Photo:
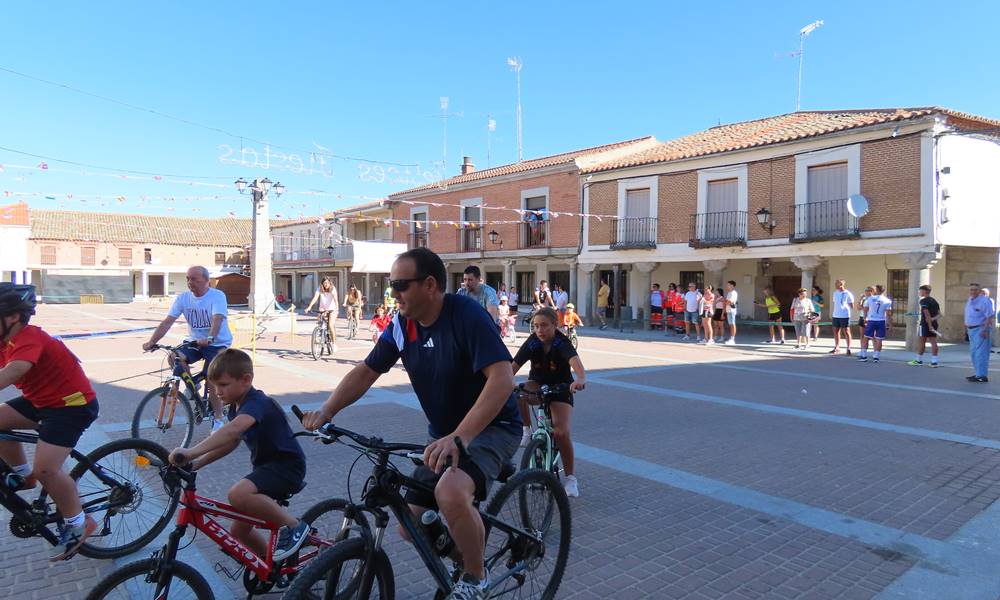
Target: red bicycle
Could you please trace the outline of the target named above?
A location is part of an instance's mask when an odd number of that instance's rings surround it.
[[[219,564],[215,569],[235,580],[243,570],[243,583],[249,598],[256,594],[264,594],[275,588],[284,589],[304,567],[323,550],[348,537],[352,528],[368,529],[366,522],[357,520],[357,514],[346,520],[344,511],[353,512],[342,499],[323,500],[309,509],[301,518],[311,526],[309,538],[297,553],[279,562],[272,560],[280,526],[242,513],[231,506],[196,494],[196,471],[170,465],[162,470],[164,484],[174,494],[181,490],[180,505],[175,528],[164,547],[149,558],[128,564],[109,574],[88,594],[87,599],[124,598],[184,599],[213,600],[215,596],[205,578],[192,566],[176,558],[179,547],[189,525],[207,535],[221,550],[239,563],[241,568],[231,573]],[[222,517],[249,524],[255,528],[269,532],[267,555],[260,557],[238,540],[213,517]],[[278,502],[284,506],[288,504],[286,499]]]

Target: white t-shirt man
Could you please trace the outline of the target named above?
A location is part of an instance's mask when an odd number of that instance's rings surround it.
[[[192,291],[187,291],[177,296],[168,313],[172,318],[177,318],[183,315],[187,323],[189,332],[187,340],[197,340],[209,337],[213,316],[222,315],[223,319],[220,328],[211,345],[219,347],[229,347],[232,342],[232,334],[229,329],[227,321],[227,303],[225,294],[220,290],[210,287],[205,294],[199,297],[194,295]]]
[[[728,303],[727,306],[727,312],[736,312],[737,308],[738,298],[738,292],[734,289],[726,292],[725,297]]]
[[[845,289],[844,291],[835,290],[833,297],[833,309],[832,318],[845,318],[850,319],[853,306],[855,301],[855,297],[851,291]]]
[[[892,300],[884,295],[871,296],[866,303],[868,309],[868,313],[866,319],[869,321],[886,321],[886,311],[892,308]]]
[[[655,307],[662,308],[663,306],[664,296],[662,291],[658,289],[651,291],[650,298],[651,307]]]
[[[568,292],[557,290],[553,292],[553,300],[556,306],[556,309],[561,311],[565,310],[569,300]]]
[[[701,293],[697,291],[687,291],[684,295],[686,305],[685,308],[686,312],[700,313],[703,297]]]

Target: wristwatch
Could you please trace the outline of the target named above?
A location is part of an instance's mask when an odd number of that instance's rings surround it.
[[[206,338],[209,344],[212,344],[214,341],[214,336],[209,336]]]

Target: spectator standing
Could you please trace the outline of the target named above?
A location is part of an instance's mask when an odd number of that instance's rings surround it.
[[[463,287],[458,290],[457,295],[470,297],[483,307],[490,315],[495,323],[498,319],[498,313],[499,299],[495,289],[482,281],[480,269],[474,265],[470,265],[463,271]]]
[[[938,303],[931,295],[931,285],[921,285],[918,292],[920,297],[919,302],[918,332],[920,344],[915,358],[906,364],[917,366],[922,365],[927,341],[931,341],[932,354],[930,366],[935,368],[939,366],[937,331],[940,308]]]
[[[664,328],[667,333],[670,333],[671,327],[675,326],[674,320],[675,314],[674,306],[676,305],[677,287],[675,283],[670,283],[666,293],[664,305]]]
[[[738,307],[738,293],[736,289],[736,281],[730,280],[726,283],[725,304],[725,315],[729,330],[729,337],[724,344],[729,345],[735,345],[736,327],[736,322]]]
[[[781,310],[781,304],[778,298],[774,295],[773,290],[770,286],[763,287],[764,301],[753,303],[757,306],[766,307],[770,339],[771,340],[763,342],[769,344],[785,344],[785,333],[782,321]],[[775,336],[776,328],[780,335],[780,343]]]
[[[816,312],[815,307],[812,301],[808,296],[808,291],[804,288],[799,288],[798,295],[791,304],[792,318],[797,337],[796,350],[809,348],[809,318]]]
[[[606,316],[610,292],[610,288],[606,279],[602,279],[600,287],[597,294],[597,315],[601,323],[600,329],[603,330],[607,329]]]
[[[864,362],[868,361],[867,352],[868,342],[872,339],[874,350],[872,357],[872,363],[878,363],[883,341],[891,326],[892,300],[884,294],[884,286],[877,284],[874,288],[874,294],[865,301],[865,332],[858,361]]]
[[[509,290],[508,297],[508,305],[509,305],[511,314],[516,317],[518,314],[518,306],[519,296],[514,286],[511,286]]]
[[[559,318],[559,322],[562,322],[562,319],[565,313],[569,298],[568,292],[559,284],[555,284],[552,296],[557,312]]]
[[[838,279],[835,283],[836,289],[833,295],[833,303],[832,318],[835,346],[830,353],[836,355],[839,351],[841,336],[845,337],[846,355],[851,356],[851,336],[850,327],[851,313],[855,300],[853,293],[846,289],[846,283],[844,279]]]
[[[874,295],[874,288],[871,286],[867,286],[864,290],[862,297],[859,299],[857,304],[858,314],[859,342],[863,343],[864,339],[866,324],[865,309],[867,304],[867,300]]]
[[[811,299],[814,307],[814,312],[820,315],[822,314],[822,310],[825,306],[825,301],[822,288],[815,284],[812,288],[812,295]],[[811,325],[812,340],[817,341],[819,334],[820,324],[817,322]]]
[[[982,294],[982,287],[977,283],[970,283],[969,288],[969,297],[965,309],[964,321],[970,344],[970,351],[974,374],[966,378],[968,382],[983,383],[988,382],[988,372],[992,330],[995,317],[995,311],[991,299],[987,296]]]
[[[655,320],[652,315],[659,315],[659,324],[664,326],[664,306],[666,302],[666,295],[662,292],[658,283],[653,283],[651,287],[650,296],[650,324],[652,329]]]
[[[692,324],[696,332],[698,342],[702,341],[701,334],[701,326],[700,322],[704,304],[704,297],[697,289],[697,284],[693,282],[688,284],[688,291],[684,294],[685,308],[684,318],[685,328],[685,332],[684,341],[690,340],[690,331]]]
[[[705,345],[713,345],[715,342],[713,328],[714,311],[716,296],[711,285],[706,285],[703,295],[703,306],[702,313],[703,319],[702,323],[704,332]]]

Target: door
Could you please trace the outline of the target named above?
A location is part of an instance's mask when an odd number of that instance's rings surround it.
[[[565,292],[572,293],[569,288],[570,278],[570,271],[549,271],[549,280],[550,288],[554,290],[557,283]]]
[[[708,182],[705,212],[700,232],[702,241],[717,242],[724,242],[739,239],[743,239],[741,231],[737,231],[737,227],[743,224],[737,216],[738,204],[738,179],[733,179]]]
[[[790,312],[791,304],[797,296],[797,291],[801,286],[801,276],[774,276],[772,279],[772,287],[775,295],[781,304],[781,312],[783,321],[790,322]]]
[[[623,242],[631,244],[636,244],[655,241],[655,236],[651,238],[650,223],[650,188],[626,190],[625,218],[620,223],[619,239]]]
[[[905,318],[905,314],[908,310],[909,300],[908,296],[909,288],[909,271],[904,269],[894,269],[888,271],[888,294],[892,301],[892,310],[891,323],[893,327],[904,327],[906,323]]]
[[[507,282],[503,282],[503,272],[486,272],[486,283],[492,287],[499,292],[501,283],[507,284]]]
[[[148,288],[149,296],[153,297],[156,296],[165,296],[165,283],[163,274],[148,274]]]

